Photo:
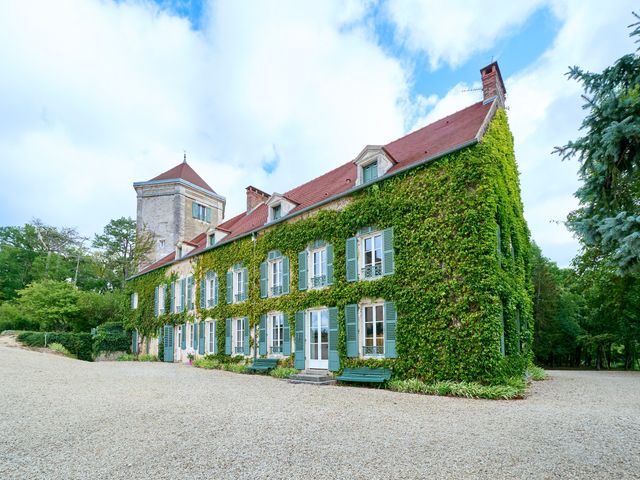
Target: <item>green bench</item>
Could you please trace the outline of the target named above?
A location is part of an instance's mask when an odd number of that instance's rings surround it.
[[[251,371],[268,371],[277,367],[278,359],[261,358],[257,358],[252,365],[245,367]]]
[[[344,368],[342,375],[336,377],[336,380],[344,382],[353,382],[376,383],[383,383],[387,381],[391,378],[391,370],[386,368],[368,368],[365,367],[361,368]]]

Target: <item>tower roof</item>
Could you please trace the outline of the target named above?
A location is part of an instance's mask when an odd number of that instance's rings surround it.
[[[174,180],[181,179],[207,190],[211,192],[216,193],[195,171],[185,160],[181,163],[148,181],[169,180]]]

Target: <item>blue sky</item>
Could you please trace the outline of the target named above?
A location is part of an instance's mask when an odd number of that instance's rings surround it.
[[[599,1],[559,0],[504,1],[436,0],[259,1],[69,0],[63,3],[41,2],[36,16],[28,2],[0,2],[0,106],[0,173],[4,181],[0,194],[0,225],[19,225],[37,217],[50,224],[76,227],[90,237],[112,218],[135,215],[134,181],[147,180],[180,162],[185,149],[191,164],[226,200],[229,217],[243,210],[245,186],[251,184],[268,192],[283,192],[355,157],[366,144],[382,144],[479,100],[479,69],[497,59],[507,86],[508,117],[514,136],[525,214],[533,237],[545,254],[565,267],[578,250],[577,242],[561,223],[575,206],[576,163],[562,162],[549,152],[577,135],[582,113],[579,87],[564,76],[570,64],[598,71],[635,48],[627,34],[634,2],[623,0],[608,3],[606,10]]]

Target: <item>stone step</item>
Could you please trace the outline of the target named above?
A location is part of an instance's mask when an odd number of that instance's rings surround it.
[[[296,374],[291,375],[289,378],[290,383],[308,384],[319,385],[329,385],[337,383],[333,377],[334,376],[329,375],[328,371],[320,370],[307,370]]]

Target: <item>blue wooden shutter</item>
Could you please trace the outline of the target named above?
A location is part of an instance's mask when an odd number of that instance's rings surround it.
[[[231,326],[232,320],[228,317],[225,322],[225,354],[227,355],[231,355],[232,345],[232,337],[231,339],[232,333],[232,324]]]
[[[180,312],[183,312],[187,306],[186,307],[187,291],[187,279],[182,277],[181,282],[181,301]]]
[[[181,347],[184,351],[186,349],[187,341],[186,343],[187,331],[187,325],[185,322],[182,326],[182,334]]]
[[[133,354],[138,354],[138,333],[136,329],[135,328],[132,332],[132,347],[131,349]]]
[[[260,298],[268,298],[268,263],[263,261],[260,265]]]
[[[282,259],[282,267],[283,271],[282,278],[282,294],[286,294],[290,293],[290,262],[288,256],[284,256]]]
[[[358,305],[354,304],[345,305],[345,317],[346,335],[347,357],[358,357]]]
[[[196,202],[192,202],[192,218],[198,218],[198,205]]]
[[[210,207],[206,207],[205,214],[205,218],[206,222],[211,223],[212,215],[212,211]]]
[[[212,280],[214,283],[213,294],[213,298],[211,301],[211,306],[217,306],[218,304],[219,290],[219,282],[217,274],[218,273],[212,272]]]
[[[217,328],[218,322],[214,321],[210,323],[210,328],[214,330],[213,352],[210,353],[217,354],[218,352],[218,333]]]
[[[304,251],[298,253],[298,287],[301,292],[307,289],[307,266],[308,252]]]
[[[209,272],[207,272],[205,276],[201,279],[199,283],[200,289],[200,308],[202,309],[206,309],[207,307],[206,296],[207,284],[209,280]]]
[[[291,339],[289,323],[289,316],[285,313],[283,316],[283,355],[287,355],[287,356],[291,354]]]
[[[244,317],[243,319],[244,339],[244,346],[243,344],[244,351],[244,355],[246,356],[250,355],[250,337],[249,324],[248,317]]]
[[[389,275],[394,273],[394,253],[393,228],[389,228],[382,231],[383,237],[383,275]]]
[[[340,370],[340,362],[338,348],[338,311],[336,307],[333,307],[328,310],[329,316],[329,343],[328,347],[329,351],[328,356],[328,369],[333,372]]]
[[[188,304],[188,309],[191,310],[195,309],[195,280],[193,276],[194,275],[192,275],[188,277],[188,296],[187,300]]]
[[[134,309],[134,305],[135,293],[132,293],[130,296],[130,308],[133,309]]]
[[[207,338],[206,340],[205,331],[205,322],[201,320],[199,328],[199,353],[202,355],[206,354],[205,353],[205,345]]]
[[[159,288],[157,285],[154,290],[154,315],[157,316],[159,315]]]
[[[326,260],[327,264],[326,267],[326,271],[327,285],[332,285],[334,282],[334,271],[333,264],[334,254],[333,245],[329,244],[326,247]]]
[[[194,330],[193,335],[193,343],[192,348],[196,351],[198,351],[199,339],[198,323],[195,320],[191,327]]]
[[[267,314],[262,314],[260,318],[259,333],[259,355],[267,355]]]
[[[170,313],[175,313],[175,282],[172,282],[170,288]]]
[[[242,276],[243,284],[243,291],[242,300],[246,300],[248,297],[248,270],[249,269],[245,268],[241,271],[243,272]]]
[[[304,311],[298,311],[295,315],[295,358],[294,365],[296,369],[301,370],[305,370],[305,347],[304,324]]]
[[[396,308],[394,302],[384,302],[384,316],[385,350],[385,358],[397,358],[396,345],[396,336],[397,314]]]
[[[347,281],[350,282],[357,281],[358,277],[357,264],[357,237],[351,237],[346,240],[346,273]]]
[[[174,327],[171,325],[164,325],[164,336],[163,334],[164,341],[164,347],[163,360],[166,362],[173,362],[174,344]]]
[[[229,304],[233,303],[233,273],[232,271],[228,271],[226,275],[226,300],[228,304]]]

